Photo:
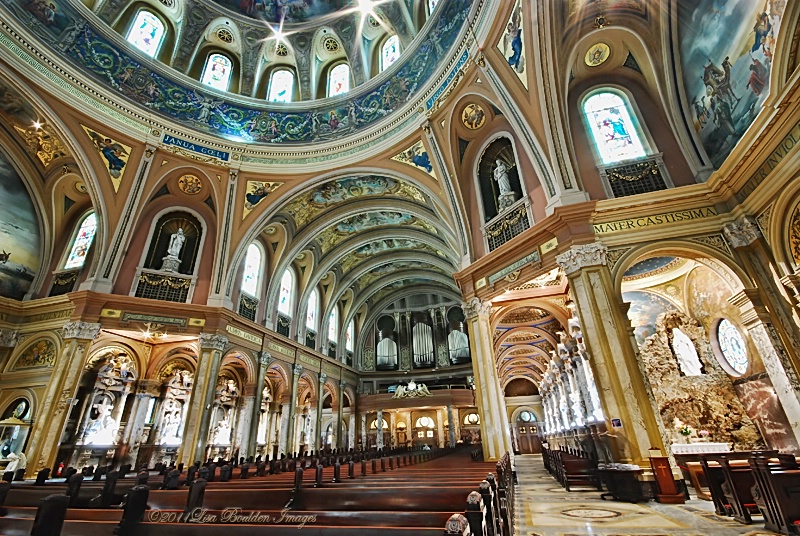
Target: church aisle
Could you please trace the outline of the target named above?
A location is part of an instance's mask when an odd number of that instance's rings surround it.
[[[544,470],[541,455],[516,455],[515,462],[519,485],[516,489],[516,536],[567,536],[590,535],[621,536],[625,535],[648,536],[725,536],[730,535],[765,536],[777,534],[763,529],[760,521],[748,526],[742,525],[730,519],[715,515],[711,502],[693,499],[684,505],[669,505],[652,502],[635,504],[601,500],[599,491],[577,491],[567,492]]]

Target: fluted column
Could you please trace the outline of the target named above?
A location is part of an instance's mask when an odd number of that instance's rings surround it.
[[[317,401],[315,420],[315,433],[313,447],[314,451],[319,451],[321,447],[322,420],[324,392],[324,386],[328,376],[323,372],[319,376],[319,383],[317,397]]]
[[[255,386],[253,406],[250,413],[250,425],[246,432],[247,442],[247,449],[244,455],[247,457],[256,455],[258,444],[258,432],[261,425],[262,414],[261,411],[267,366],[272,355],[266,351],[260,351],[258,358],[258,366]]]
[[[221,335],[201,333],[199,337],[200,357],[195,374],[183,431],[182,441],[178,454],[178,461],[188,465],[197,460],[203,461],[205,457],[205,450],[210,425],[211,411],[223,353],[228,343],[227,337]]]
[[[60,353],[54,365],[53,371],[35,418],[26,450],[28,461],[26,476],[32,476],[45,467],[54,468],[61,436],[75,398],[81,374],[86,363],[86,353],[101,328],[100,324],[76,321],[66,323],[62,329],[63,335],[63,342]]]
[[[630,335],[631,325],[615,292],[606,258],[607,249],[601,242],[572,247],[564,253],[557,256],[556,260],[568,277],[572,295],[575,300],[585,342],[593,359],[590,363],[600,391],[600,398],[606,418],[620,418],[622,428],[615,428],[612,443],[614,457],[620,461],[630,463],[641,463],[649,456],[648,449],[652,447],[664,448],[651,388],[647,380]],[[611,430],[610,422],[606,422],[606,429]]]
[[[336,421],[336,445],[337,449],[341,449],[344,444],[343,422],[344,390],[347,383],[343,380],[338,381],[338,403]]]
[[[467,320],[476,393],[476,402],[480,415],[481,437],[485,461],[496,461],[507,452],[511,452],[512,446],[509,430],[504,394],[501,388],[494,356],[494,348],[489,316],[491,309],[491,303],[474,298],[468,303],[462,305]]]

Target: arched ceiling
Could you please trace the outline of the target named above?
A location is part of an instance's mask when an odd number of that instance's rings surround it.
[[[502,386],[517,378],[528,378],[538,385],[547,369],[551,354],[555,350],[559,339],[558,332],[564,330],[563,326],[550,312],[535,306],[520,306],[509,311],[501,318],[494,332],[495,357]]]

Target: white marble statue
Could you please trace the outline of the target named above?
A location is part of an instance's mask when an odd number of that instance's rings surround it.
[[[179,256],[186,239],[182,228],[179,228],[177,232],[171,235],[169,245],[167,249],[167,253],[169,257],[175,258],[179,258]]]
[[[689,337],[678,328],[674,328],[672,331],[673,336],[672,347],[674,353],[676,357],[681,371],[686,376],[697,376],[702,375],[702,366],[695,345]]]
[[[508,173],[508,167],[502,160],[498,159],[496,161],[496,166],[493,172],[493,178],[498,184],[499,191],[501,196],[507,194],[512,193],[512,190]]]

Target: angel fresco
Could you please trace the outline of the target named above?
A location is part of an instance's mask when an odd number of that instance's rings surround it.
[[[522,19],[521,6],[519,3],[515,8],[510,21],[507,26],[507,32],[505,36],[506,44],[506,50],[511,49],[512,55],[507,60],[508,64],[519,73],[523,72],[525,68],[525,59],[522,50]]]
[[[87,129],[87,132],[92,139],[96,147],[107,163],[107,167],[110,175],[115,178],[119,178],[123,170],[127,163],[127,158],[129,154],[125,147],[121,144],[109,138],[102,136],[95,132]]]

